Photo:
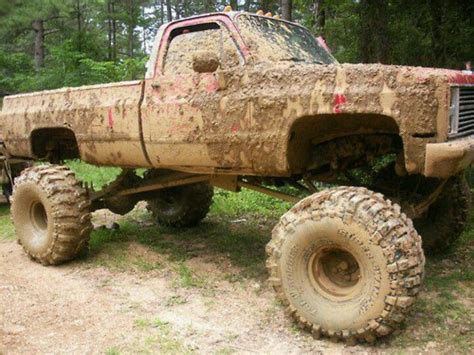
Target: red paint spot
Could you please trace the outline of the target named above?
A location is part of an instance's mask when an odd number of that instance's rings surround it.
[[[113,128],[114,123],[114,119],[113,115],[112,108],[109,108],[108,111],[108,124],[109,128]]]
[[[231,128],[231,132],[233,133],[237,133],[240,129],[240,124],[238,123],[234,123]]]
[[[219,89],[219,84],[217,80],[212,80],[207,84],[206,89],[206,91],[210,93],[215,92]]]
[[[344,94],[334,94],[333,105],[333,112],[337,113],[341,113],[342,111],[340,106],[344,104],[346,102],[346,98]]]
[[[450,76],[450,81],[451,83],[460,84],[474,84],[474,74],[464,71],[465,72],[460,72],[452,73]]]

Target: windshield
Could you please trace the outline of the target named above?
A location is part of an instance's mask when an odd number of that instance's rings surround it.
[[[274,62],[283,61],[288,61],[325,64],[337,63],[336,61],[318,42],[310,32],[302,27],[270,18],[248,14],[238,15],[237,22],[244,40],[258,61],[270,61]]]

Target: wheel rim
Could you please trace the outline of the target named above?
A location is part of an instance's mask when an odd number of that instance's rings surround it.
[[[316,291],[328,298],[340,301],[352,298],[354,293],[358,291],[362,286],[362,275],[360,265],[355,256],[345,249],[338,247],[330,247],[320,249],[314,253],[309,260],[308,267],[308,272],[311,284]]]
[[[47,212],[43,203],[39,201],[32,202],[30,209],[30,220],[33,227],[34,233],[35,231],[35,236],[41,238],[45,236],[48,228],[48,216]]]

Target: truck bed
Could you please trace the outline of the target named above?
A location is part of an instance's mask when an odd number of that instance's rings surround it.
[[[65,134],[69,131],[71,137],[77,141],[81,159],[90,163],[104,165],[116,165],[119,159],[122,166],[146,165],[146,161],[140,141],[139,107],[141,102],[143,85],[142,81],[130,81],[126,82],[68,88],[8,96],[4,100],[3,108],[0,114],[0,120],[8,130],[5,134],[5,143],[10,154],[18,157],[41,158],[35,150],[35,137],[40,137],[42,145],[50,138],[52,134]],[[56,129],[52,133],[49,129]]]

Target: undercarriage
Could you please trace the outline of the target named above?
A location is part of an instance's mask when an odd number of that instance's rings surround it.
[[[302,328],[306,328],[316,337],[325,336],[350,342],[363,341],[370,342],[395,330],[404,318],[418,294],[423,277],[424,259],[420,234],[425,252],[437,252],[450,246],[461,233],[466,222],[469,205],[469,189],[462,175],[443,180],[408,174],[404,169],[402,150],[397,137],[387,135],[347,137],[315,146],[307,169],[285,177],[271,177],[197,174],[163,169],[152,169],[141,173],[134,169],[125,169],[111,182],[97,191],[93,185],[80,182],[66,165],[34,165],[24,160],[11,160],[2,155],[0,181],[9,200],[14,180],[11,211],[19,243],[33,260],[46,265],[56,265],[74,258],[87,248],[92,229],[91,212],[105,208],[117,214],[127,214],[142,199],[160,226],[193,227],[206,217],[212,203],[214,187],[236,192],[246,188],[294,204],[275,227],[267,249],[270,281],[288,312]]]

